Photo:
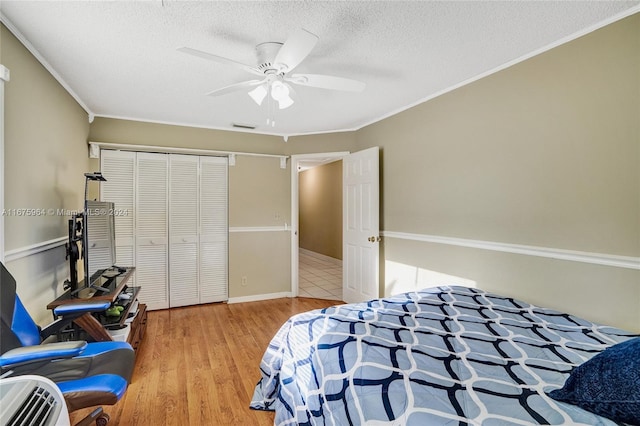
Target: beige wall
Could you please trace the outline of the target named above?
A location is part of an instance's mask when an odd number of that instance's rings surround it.
[[[530,303],[571,313],[598,323],[614,325],[625,329],[639,331],[638,308],[640,301],[638,297],[639,274],[637,270],[551,259],[546,258],[439,244],[384,238],[386,294],[393,294],[440,285],[457,284],[479,288],[506,296],[518,298]]]
[[[84,174],[88,169],[87,147],[86,143],[89,130],[88,115],[65,90],[4,26],[0,26],[0,62],[10,70],[11,78],[5,85],[5,209],[44,209],[45,214],[38,216],[5,216],[4,250],[10,252],[67,235],[67,222],[69,217],[57,214],[57,209],[77,210],[83,208],[84,190]],[[51,315],[44,306],[62,292],[62,283],[67,277],[67,271],[64,246],[6,263],[7,267],[17,280],[18,292],[31,315],[41,324],[50,321]]]
[[[285,155],[290,155],[321,153],[338,152],[353,152],[357,150],[357,132],[342,132],[335,133],[312,135],[291,137],[283,147]]]
[[[636,15],[358,131],[359,147],[382,146],[382,225],[383,230],[640,257],[640,15]],[[384,293],[392,292],[398,264],[428,271],[466,278],[488,289],[634,330],[640,330],[640,271],[518,255],[507,255],[496,252],[387,238],[384,246],[387,274]]]
[[[280,168],[280,158],[273,158],[238,156],[236,160],[236,166],[229,166],[229,219],[230,227],[268,227],[278,226],[282,227],[286,224],[291,224],[290,215],[290,169],[288,165],[285,169]]]
[[[289,292],[291,288],[290,269],[290,231],[284,231],[284,224],[291,224],[290,215],[290,168],[281,169],[279,158],[267,158],[240,156],[236,158],[236,165],[229,168],[229,222],[231,230],[229,237],[229,298],[275,293]],[[281,230],[264,231],[256,229],[245,232],[246,228],[263,228],[269,227]]]
[[[88,167],[87,148],[86,142],[89,129],[88,116],[75,101],[4,26],[2,26],[2,63],[11,71],[11,79],[5,86],[5,208],[82,209],[84,192],[84,174]],[[48,214],[37,217],[5,217],[5,247],[8,251],[66,235],[66,217]]]
[[[342,256],[342,161],[337,161],[322,165],[299,173],[299,247],[341,260]]]
[[[229,262],[229,298],[236,298],[277,293],[290,292],[291,288],[290,247],[290,232],[266,231],[268,232],[231,232],[229,242],[230,257]],[[242,277],[246,277],[246,285],[242,285]]]

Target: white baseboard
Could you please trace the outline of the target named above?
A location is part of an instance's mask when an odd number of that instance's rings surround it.
[[[299,250],[301,254],[304,254],[315,258],[341,266],[343,262],[339,259],[335,258],[303,248],[300,248]]]
[[[227,302],[228,304],[239,303],[268,300],[274,299],[285,298],[289,298],[293,297],[291,292],[280,292],[278,293],[274,293],[254,295],[248,296],[234,297],[230,297]]]

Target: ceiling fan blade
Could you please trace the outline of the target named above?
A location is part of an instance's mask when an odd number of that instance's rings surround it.
[[[308,31],[303,29],[299,29],[287,39],[278,52],[273,62],[275,66],[279,68],[281,72],[289,72],[299,65],[308,55],[317,43],[319,38],[315,35]]]
[[[300,85],[325,89],[356,92],[360,92],[365,89],[366,84],[359,81],[335,76],[312,74],[294,74],[284,80]]]
[[[231,85],[218,89],[212,91],[206,94],[209,96],[219,96],[241,90],[246,89],[262,84],[265,80],[250,80]]]
[[[224,57],[219,56],[206,52],[186,47],[181,47],[176,50],[181,52],[196,56],[209,60],[229,65],[233,65],[241,68],[250,73],[262,76],[264,74],[256,68],[250,66]]]

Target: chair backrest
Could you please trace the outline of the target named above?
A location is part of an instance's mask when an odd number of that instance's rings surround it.
[[[16,292],[16,281],[0,261],[0,320],[1,324],[0,347],[0,354],[17,347],[36,345],[41,343],[40,329],[30,316],[21,302]]]

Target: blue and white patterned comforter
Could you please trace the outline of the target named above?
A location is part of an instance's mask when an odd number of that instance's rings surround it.
[[[607,347],[629,338],[631,334],[614,328],[597,325],[579,318],[467,287],[439,287],[358,304],[342,305],[292,316],[282,327],[271,342],[260,365],[262,375],[251,403],[251,408],[276,411],[275,424],[326,425],[480,425],[565,424],[610,425],[614,423],[571,405],[553,401],[545,392],[561,387],[572,368],[582,363]]]

